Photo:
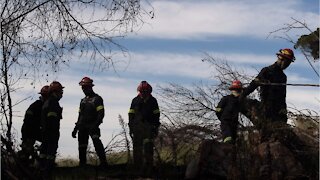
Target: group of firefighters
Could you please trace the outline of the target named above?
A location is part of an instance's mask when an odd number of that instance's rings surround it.
[[[60,133],[60,121],[62,118],[62,109],[59,104],[59,100],[63,97],[63,86],[58,81],[54,81],[48,86],[44,86],[38,94],[41,94],[40,98],[30,105],[26,112],[23,125],[21,130],[22,134],[22,140],[21,149],[19,156],[23,162],[31,161],[33,156],[35,156],[34,145],[36,141],[41,142],[39,160],[39,165],[40,169],[44,175],[49,174],[55,165],[55,160]],[[140,169],[143,168],[150,171],[153,163],[153,141],[158,133],[160,113],[157,101],[152,95],[152,86],[147,82],[142,80],[137,89],[139,93],[132,101],[129,112],[129,124],[130,133],[133,143],[133,155],[135,167]],[[88,77],[83,77],[79,83],[85,96],[80,103],[78,119],[71,134],[74,139],[78,135],[79,165],[83,167],[87,165],[87,159],[86,157],[89,135],[91,138],[100,162],[100,167],[108,167],[105,153],[105,149],[100,138],[101,135],[99,126],[103,122],[104,114],[104,106],[102,97],[97,94],[93,91],[93,80]]]
[[[277,59],[275,63],[269,66],[263,68],[251,83],[245,88],[243,88],[242,83],[237,80],[233,81],[231,86],[229,88],[231,94],[223,97],[216,108],[216,114],[221,123],[221,129],[223,138],[223,142],[235,143],[238,125],[238,116],[240,112],[249,118],[257,128],[261,130],[262,141],[267,139],[271,135],[269,125],[274,123],[282,125],[287,123],[286,89],[287,78],[283,71],[285,69],[295,60],[294,52],[290,49],[286,48],[287,49],[280,49],[278,53],[276,53]],[[260,101],[250,99],[245,97],[255,90],[260,86]]]
[[[286,123],[287,119],[286,102],[286,85],[270,85],[271,83],[286,84],[287,80],[286,76],[283,71],[295,60],[294,54],[291,49],[281,49],[277,54],[277,59],[275,63],[270,66],[263,68],[255,79],[245,89],[239,80],[233,81],[230,87],[231,94],[223,97],[216,108],[216,114],[221,123],[221,130],[223,138],[223,142],[234,144],[237,137],[238,117],[239,113],[248,114],[250,108],[255,110],[265,122],[279,122]],[[59,104],[59,100],[63,97],[63,86],[58,81],[54,81],[48,86],[44,86],[39,93],[41,94],[40,98],[30,105],[25,114],[24,121],[21,131],[22,133],[22,142],[21,146],[20,157],[26,161],[34,154],[34,146],[36,140],[41,142],[39,159],[40,167],[44,173],[49,173],[53,168],[55,164],[55,159],[58,146],[60,123],[62,116],[62,109]],[[160,112],[157,100],[151,95],[152,91],[151,85],[147,81],[142,81],[137,88],[138,94],[132,101],[129,111],[129,120],[128,124],[133,144],[133,158],[135,167],[151,171],[153,166],[153,158],[154,140],[158,135]],[[97,154],[99,158],[101,167],[107,167],[107,163],[104,146],[100,139],[101,134],[99,126],[103,121],[105,113],[103,101],[102,97],[97,94],[93,91],[93,80],[88,77],[83,77],[79,83],[85,96],[80,103],[78,119],[72,132],[72,137],[76,138],[78,133],[79,166],[84,166],[87,164],[86,157],[89,135],[91,137]],[[252,100],[245,97],[253,92],[259,85],[261,88],[261,101]]]

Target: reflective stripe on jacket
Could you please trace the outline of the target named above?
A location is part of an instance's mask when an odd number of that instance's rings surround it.
[[[218,105],[216,108],[216,114],[219,120],[222,121],[227,121],[238,122],[238,117],[240,109],[239,98],[234,96],[235,95],[227,95],[222,98],[218,104]]]
[[[104,116],[104,108],[103,101],[102,97],[97,94],[93,93],[92,95],[88,96],[87,96],[81,100],[79,110],[79,115],[77,125],[80,126],[89,126],[93,125],[95,126],[101,124]]]
[[[151,94],[147,100],[146,100],[140,97],[141,96],[136,96],[132,101],[129,111],[129,124],[134,124],[138,122],[138,121],[143,122],[147,122],[153,125],[157,126],[161,123],[159,123],[160,113],[159,107],[156,99],[155,99]]]

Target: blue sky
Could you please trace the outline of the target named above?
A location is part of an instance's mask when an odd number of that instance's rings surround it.
[[[131,34],[128,37],[116,40],[128,49],[127,56],[115,55],[117,74],[111,70],[106,72],[92,71],[89,64],[79,61],[72,61],[69,67],[64,67],[63,71],[49,77],[49,81],[58,80],[65,86],[64,98],[59,102],[64,109],[61,124],[61,134],[58,151],[61,157],[77,157],[77,140],[71,138],[71,132],[77,119],[77,113],[80,99],[84,96],[78,84],[82,77],[89,76],[94,80],[94,90],[104,98],[106,113],[105,121],[101,126],[103,144],[107,144],[113,134],[117,134],[119,130],[118,116],[119,114],[127,121],[127,113],[132,99],[136,94],[136,87],[141,80],[147,80],[156,90],[156,86],[173,82],[189,87],[194,83],[201,82],[214,83],[214,79],[211,78],[212,70],[207,64],[201,62],[205,52],[215,57],[224,58],[231,64],[246,70],[249,74],[254,75],[263,67],[272,64],[276,59],[275,53],[282,48],[292,48],[292,44],[282,39],[268,37],[269,33],[284,26],[284,24],[293,22],[291,18],[306,22],[312,30],[319,26],[319,2],[315,0],[285,0],[281,1],[275,0],[263,1],[245,0],[241,1],[233,0],[226,1],[220,0],[191,0],[179,1],[153,0],[149,3],[153,6],[155,13],[154,20],[146,17],[144,26],[138,31]],[[288,106],[293,105],[300,109],[309,108],[320,112],[319,106],[320,96],[318,88],[302,87],[289,87],[287,97]],[[285,72],[288,77],[288,83],[319,83],[319,79],[311,69],[306,60],[299,51],[295,51],[297,59]],[[36,94],[43,84],[39,83],[34,90],[26,83],[20,85],[26,87],[14,97],[18,99],[27,96],[33,96],[33,98],[26,101],[16,107],[16,115],[22,116],[29,105],[37,98]],[[13,123],[20,138],[19,132],[22,122],[21,116]],[[294,38],[308,31],[290,31],[290,35]],[[319,62],[314,64],[319,70]],[[274,35],[284,35],[278,33]]]

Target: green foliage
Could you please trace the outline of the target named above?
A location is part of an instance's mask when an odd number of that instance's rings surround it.
[[[68,158],[59,159],[57,162],[57,166],[62,167],[71,167],[78,166],[79,163],[78,160],[73,158],[67,157]]]
[[[123,151],[124,152],[119,152],[113,153],[109,155],[107,155],[107,160],[109,164],[126,164],[127,162],[128,157],[127,152]]]
[[[181,166],[185,166],[194,158],[196,154],[196,150],[198,149],[199,144],[193,145],[194,144],[181,143],[176,146],[178,147],[173,150],[172,147],[164,147],[161,149],[159,149],[159,155],[158,160],[162,162],[161,163],[177,165]]]
[[[317,30],[313,32],[308,35],[302,35],[298,40],[294,46],[295,48],[299,48],[303,50],[305,52],[309,54],[313,57],[314,60],[319,59],[319,28],[317,28]]]

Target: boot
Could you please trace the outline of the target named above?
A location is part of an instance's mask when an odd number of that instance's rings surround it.
[[[93,142],[95,149],[100,161],[100,165],[98,166],[103,167],[107,167],[108,163],[107,165],[106,155],[105,154],[103,145],[100,139],[93,139]]]
[[[106,168],[108,165],[105,154],[103,153],[104,154],[100,153],[102,154],[99,153],[98,155],[100,162],[100,163],[99,167],[104,168]]]
[[[86,148],[79,148],[79,166],[83,167],[87,165],[86,162],[87,164],[86,159],[86,149],[88,148],[84,147]]]

